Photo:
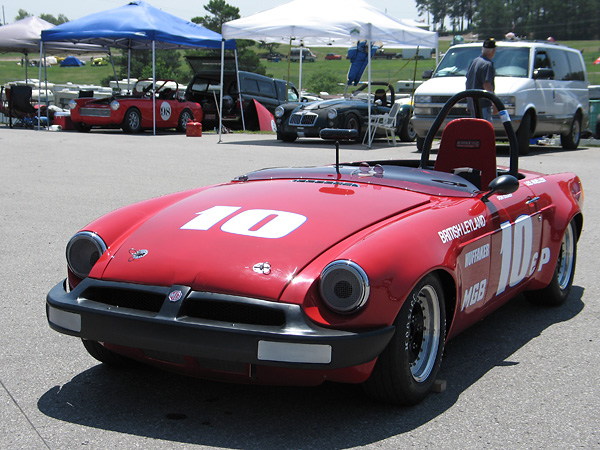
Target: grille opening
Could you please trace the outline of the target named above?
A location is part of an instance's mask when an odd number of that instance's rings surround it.
[[[253,325],[274,326],[283,326],[285,323],[285,315],[283,311],[263,307],[255,305],[227,302],[198,299],[188,299],[185,303],[181,311],[181,315],[199,319],[210,320],[234,323]]]
[[[161,294],[135,290],[105,287],[92,287],[85,290],[81,297],[96,302],[113,306],[133,309],[151,312],[158,313],[163,303],[165,296]]]

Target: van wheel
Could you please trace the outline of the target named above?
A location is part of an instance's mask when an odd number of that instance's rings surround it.
[[[563,149],[569,150],[573,150],[577,148],[579,144],[581,137],[581,119],[579,115],[580,114],[576,114],[571,125],[569,132],[566,134],[561,134],[561,145]]]
[[[419,137],[417,135],[416,140],[416,144],[417,150],[418,152],[422,152],[424,144],[425,138]]]
[[[518,145],[519,155],[525,155],[529,154],[529,148],[531,136],[531,116],[528,112],[523,118],[519,127],[516,133]]]

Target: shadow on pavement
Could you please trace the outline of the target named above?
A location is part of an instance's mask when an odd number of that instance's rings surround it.
[[[50,389],[38,400],[38,408],[45,415],[63,421],[104,430],[176,442],[226,448],[264,449],[298,448],[345,448],[366,445],[413,430],[434,419],[453,406],[461,394],[495,367],[518,365],[508,358],[552,325],[571,320],[583,310],[583,288],[575,285],[566,304],[558,308],[541,308],[530,305],[521,295],[484,320],[462,334],[448,344],[439,378],[447,381],[448,389],[440,394],[432,394],[420,405],[408,409],[373,403],[367,399],[359,386],[328,383],[315,388],[269,387],[225,384],[188,378],[142,366],[119,371],[98,364],[64,384]]]

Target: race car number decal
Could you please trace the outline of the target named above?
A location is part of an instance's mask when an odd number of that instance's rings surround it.
[[[550,251],[548,247],[541,250],[541,258],[539,258],[538,252],[533,253],[533,228],[531,216],[525,215],[520,215],[513,225],[508,221],[501,224],[501,270],[496,295],[503,293],[506,289],[507,285],[513,287],[520,283],[527,275],[531,276],[536,269],[540,271],[545,264],[550,261]],[[540,263],[538,268],[538,258]]]
[[[282,238],[298,228],[308,219],[304,215],[283,211],[263,209],[251,209],[239,212],[242,207],[230,206],[215,206],[207,210],[196,213],[196,217],[185,224],[179,229],[188,230],[207,231],[223,220],[229,218],[221,227],[222,231],[233,234],[272,239]]]

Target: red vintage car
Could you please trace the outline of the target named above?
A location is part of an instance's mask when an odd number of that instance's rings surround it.
[[[435,162],[429,160],[431,140],[425,142],[421,160],[397,160],[339,164],[322,167],[267,169],[246,174],[227,183],[180,192],[129,206],[95,220],[72,237],[67,246],[68,276],[47,295],[48,324],[58,332],[82,338],[88,352],[103,363],[117,365],[134,359],[193,376],[244,383],[316,385],[326,380],[363,384],[367,393],[377,400],[399,404],[416,404],[427,395],[436,379],[445,343],[519,293],[542,305],[559,305],[569,297],[575,271],[577,242],[583,227],[581,180],[571,172],[549,175],[519,169],[515,136],[509,121],[505,122],[512,146],[510,167],[497,167],[493,127],[483,119],[461,119],[446,127]],[[322,133],[330,138],[356,138],[356,131],[328,129]],[[468,91],[492,99],[504,114],[502,103],[491,93]]]
[[[152,80],[144,79],[135,83],[132,95],[119,95],[101,99],[89,98],[79,98],[70,101],[71,119],[76,129],[81,132],[86,132],[95,127],[121,127],[126,133],[137,133],[145,129],[152,129],[154,117],[156,121],[156,128],[175,128],[180,131],[185,131],[189,121],[201,121],[203,116],[202,109],[199,103],[189,101],[183,96],[184,90],[180,91],[178,82],[170,80],[156,80],[156,89],[154,103],[152,92]],[[156,112],[153,116],[153,102]]]

